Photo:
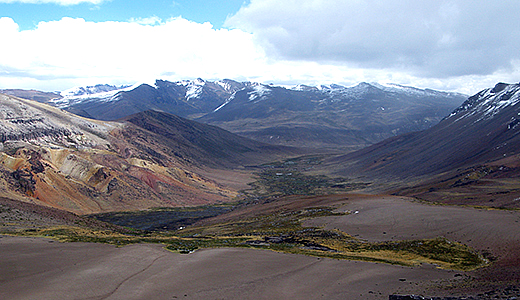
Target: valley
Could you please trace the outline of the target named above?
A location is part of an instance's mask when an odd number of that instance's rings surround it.
[[[520,157],[516,118],[520,110],[520,84],[499,84],[470,97],[457,108],[446,104],[460,96],[403,87],[363,84],[350,88],[336,86],[287,88],[229,81],[213,82],[198,81],[173,82],[158,81],[156,86],[114,88],[102,87],[110,101],[95,101],[95,97],[28,100],[1,94],[0,223],[0,247],[7,255],[0,259],[0,296],[16,299],[49,297],[55,295],[83,298],[226,298],[258,292],[275,298],[386,299],[392,294],[413,294],[491,299],[489,291],[517,290],[520,277],[520,183],[518,176]],[[57,282],[72,282],[85,279],[86,284],[67,291],[60,290]],[[139,103],[168,104],[136,112],[132,99],[145,99]],[[95,105],[99,112],[118,112],[117,120],[101,115],[92,120]],[[175,106],[181,117],[164,111]],[[75,104],[61,110],[44,102],[56,105]],[[98,287],[85,296],[84,286]],[[283,131],[275,144],[266,143]],[[31,289],[27,281],[41,282]],[[422,103],[415,108],[402,103]],[[147,282],[136,290],[135,282]],[[412,100],[410,94],[426,97]],[[83,117],[71,113],[84,111]]]

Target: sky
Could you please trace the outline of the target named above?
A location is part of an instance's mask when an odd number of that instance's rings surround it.
[[[105,83],[118,85],[153,82],[157,79],[173,81],[200,78],[207,80],[229,79],[286,85],[305,84],[309,85],[336,84],[351,86],[361,82],[395,83],[415,87],[474,94],[499,82],[514,83],[520,81],[520,3],[516,0],[487,1],[475,0],[219,0],[0,0],[0,89],[15,88],[60,91],[73,87]]]

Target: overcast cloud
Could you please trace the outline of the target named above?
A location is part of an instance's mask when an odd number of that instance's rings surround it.
[[[268,53],[283,59],[330,62],[346,64],[352,67],[377,69],[390,68],[422,77],[441,78],[469,75],[489,75],[499,71],[512,71],[515,63],[520,57],[520,3],[516,0],[491,1],[465,0],[443,1],[419,0],[367,0],[363,1],[327,0],[316,1],[288,0],[252,0],[249,5],[227,20],[226,25],[253,33],[261,45],[268,49]]]

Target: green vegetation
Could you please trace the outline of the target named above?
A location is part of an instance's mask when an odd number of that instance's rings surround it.
[[[437,239],[372,243],[355,238],[343,232],[302,226],[302,221],[311,218],[342,215],[329,207],[313,207],[295,211],[285,211],[265,214],[238,220],[191,227],[171,232],[152,232],[136,231],[132,234],[106,230],[97,230],[67,226],[46,229],[21,231],[17,233],[22,235],[51,237],[65,242],[89,242],[106,243],[120,246],[135,243],[157,243],[164,244],[166,249],[181,253],[189,253],[201,248],[232,247],[242,247],[264,249],[282,252],[340,259],[369,261],[405,265],[416,265],[422,263],[436,264],[442,268],[462,270],[472,270],[485,264],[485,260],[466,246],[440,238]]]
[[[226,204],[224,205],[209,205],[196,207],[174,208],[156,208],[151,210],[131,212],[116,212],[97,214],[89,216],[98,220],[121,226],[134,228],[139,230],[156,231],[176,230],[178,228],[193,224],[199,220],[219,215],[230,211],[234,206]]]
[[[322,175],[312,175],[306,174],[310,171],[317,165],[321,164],[324,156],[305,156],[278,162],[262,165],[260,171],[256,172],[257,181],[251,184],[251,190],[245,191],[250,197],[254,197],[263,196],[261,197],[292,195],[320,195],[342,193],[364,188],[370,184],[362,182],[352,182],[342,177],[334,178]]]

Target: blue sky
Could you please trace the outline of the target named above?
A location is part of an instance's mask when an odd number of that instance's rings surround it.
[[[501,82],[518,82],[520,78],[520,8],[517,0],[462,0],[248,0],[217,1],[213,0],[159,0],[153,1],[131,0],[0,0],[0,32],[2,43],[0,50],[0,88],[20,88],[56,91],[78,86],[102,83],[117,84],[153,83],[156,79],[175,80],[202,78],[208,80],[230,79],[287,85],[303,84],[314,85],[335,83],[350,86],[362,82],[391,83],[472,94]]]
[[[244,0],[228,0],[224,1],[214,0],[163,0],[135,1],[111,0],[99,4],[87,3],[82,3],[75,5],[61,5],[54,3],[49,3],[37,4],[14,2],[10,3],[0,3],[0,8],[1,16],[9,16],[19,25],[21,30],[25,30],[34,29],[38,22],[58,20],[64,17],[82,18],[88,21],[100,22],[101,21],[127,21],[133,18],[145,18],[156,16],[162,19],[167,19],[180,16],[189,20],[200,23],[209,22],[217,28],[221,28],[228,15],[236,13],[245,2]]]

